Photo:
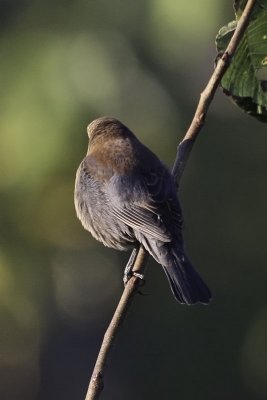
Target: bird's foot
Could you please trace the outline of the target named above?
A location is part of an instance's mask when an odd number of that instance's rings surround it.
[[[129,259],[124,271],[123,281],[125,286],[131,277],[134,276],[138,278],[142,281],[142,285],[146,284],[145,283],[145,281],[144,274],[137,272],[133,271],[133,267],[136,260],[136,258],[138,250],[137,248],[134,248]]]
[[[124,273],[123,280],[125,286],[129,280],[132,276],[133,274],[132,269],[136,259],[137,254],[137,250],[138,249],[134,248],[129,259],[124,271]]]
[[[134,276],[145,282],[144,274],[141,274],[136,272],[132,272],[132,276]]]
[[[146,284],[145,283],[145,279],[144,274],[137,273],[137,272],[130,271],[126,273],[124,273],[124,275],[123,279],[124,285],[125,287],[128,281],[129,281],[132,276],[133,278],[133,276],[138,278],[142,281],[142,285]]]

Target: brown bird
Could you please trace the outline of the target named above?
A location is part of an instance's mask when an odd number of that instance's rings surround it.
[[[210,291],[192,265],[185,253],[182,235],[182,215],[174,180],[170,172],[154,153],[141,143],[131,131],[115,118],[101,117],[90,123],[87,129],[89,140],[88,152],[77,171],[75,187],[75,206],[77,215],[85,229],[106,246],[120,250],[128,250],[141,244],[164,269],[176,300],[185,304],[193,304],[199,302],[206,304],[210,301],[211,295]]]

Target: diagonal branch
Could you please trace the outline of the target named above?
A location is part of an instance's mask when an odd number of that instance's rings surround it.
[[[248,24],[250,15],[256,0],[248,0],[245,8],[226,50],[218,62],[216,67],[206,87],[201,94],[199,102],[193,119],[189,128],[177,149],[177,153],[172,172],[174,176],[178,186],[194,143],[204,124],[207,112],[222,78],[240,42]],[[95,366],[90,382],[85,400],[97,400],[99,397],[104,386],[104,374],[109,354],[113,343],[136,293],[141,285],[141,280],[136,276],[132,276],[125,287],[119,303],[104,337]],[[144,274],[145,268],[145,262],[148,255],[141,245],[134,264],[133,271],[140,274]]]
[[[114,341],[119,330],[136,293],[142,284],[143,281],[136,276],[133,275],[126,285],[112,319],[106,331],[97,359],[89,385],[88,391],[85,400],[95,400],[99,398],[100,394],[104,387],[104,380],[103,378],[106,367],[108,357]],[[133,272],[144,275],[145,269],[145,264],[148,254],[141,245],[140,247],[132,269]]]
[[[240,42],[248,25],[250,16],[253,8],[257,0],[248,0],[245,8],[239,20],[235,31],[225,51],[219,60],[212,75],[207,85],[201,94],[199,102],[193,119],[182,141],[178,146],[176,158],[173,167],[172,171],[178,186],[194,143],[204,124],[207,112],[222,78],[231,61]]]

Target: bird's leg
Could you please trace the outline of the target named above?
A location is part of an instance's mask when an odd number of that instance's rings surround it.
[[[128,281],[131,277],[133,275],[132,270],[134,264],[136,259],[138,249],[135,247],[132,252],[125,268],[124,273],[123,279],[124,285],[126,285]]]
[[[135,247],[132,252],[129,259],[124,271],[123,281],[125,286],[126,285],[131,276],[135,276],[139,278],[140,279],[144,280],[144,275],[139,273],[135,272],[132,271],[134,264],[135,263],[138,251],[138,248]]]

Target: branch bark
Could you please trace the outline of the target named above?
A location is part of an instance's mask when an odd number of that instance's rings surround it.
[[[106,331],[97,359],[89,385],[87,394],[85,400],[97,400],[99,397],[104,386],[104,380],[103,378],[108,358],[110,352],[114,341],[122,323],[132,302],[135,294],[143,283],[143,281],[138,277],[133,275],[126,285],[112,319]],[[132,271],[137,274],[144,275],[145,269],[145,265],[148,254],[141,245],[136,257]]]
[[[200,95],[200,99],[194,116],[192,121],[183,139],[178,146],[176,158],[173,167],[172,172],[175,178],[178,187],[184,170],[194,143],[204,124],[207,112],[222,78],[229,65],[240,42],[247,27],[252,10],[257,0],[248,0],[245,8],[239,20],[235,31],[225,51],[219,60],[212,75],[207,85]]]
[[[245,8],[226,50],[218,62],[216,67],[207,85],[201,94],[199,102],[193,119],[183,139],[178,146],[176,158],[173,167],[172,172],[175,178],[178,187],[184,170],[194,143],[204,124],[207,112],[222,78],[222,77],[231,61],[249,22],[249,18],[256,0],[248,0]],[[97,400],[99,397],[104,386],[104,373],[106,368],[108,357],[117,334],[119,331],[123,321],[132,302],[135,294],[138,290],[142,282],[137,276],[132,276],[126,285],[116,310],[105,334],[103,340],[93,372],[89,385],[85,400]],[[133,272],[144,275],[145,269],[145,262],[148,255],[142,246],[140,246],[133,268]]]

